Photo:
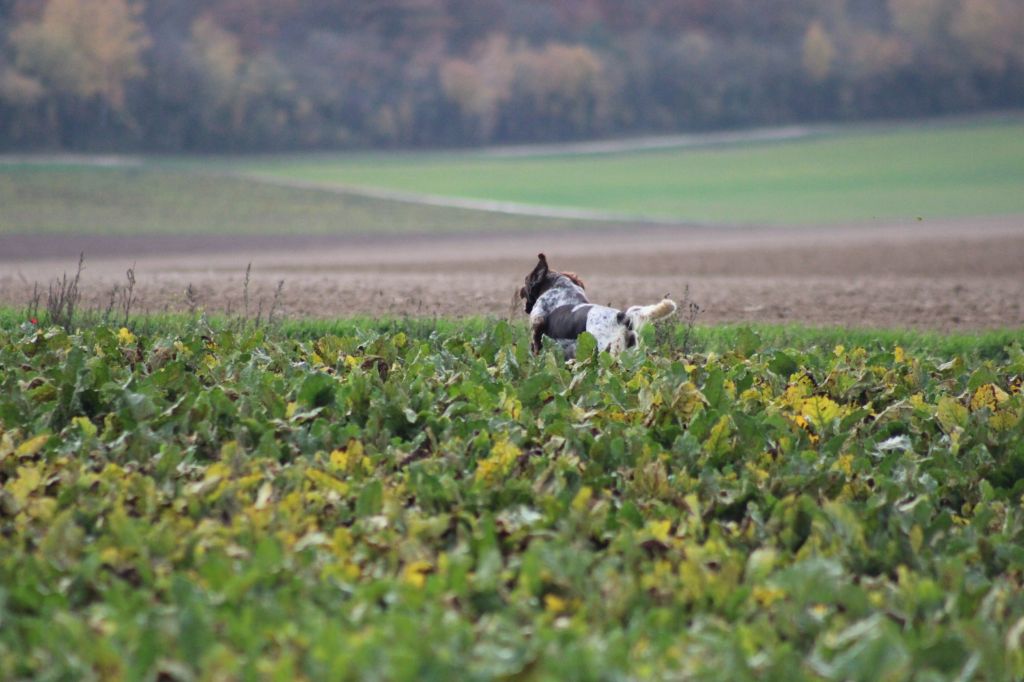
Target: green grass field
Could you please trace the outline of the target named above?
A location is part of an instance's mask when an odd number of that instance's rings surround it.
[[[683,220],[718,222],[808,224],[892,218],[925,218],[1024,213],[1024,122],[1010,122],[853,129],[797,141],[730,145],[708,148],[600,155],[491,158],[478,154],[388,154],[279,158],[241,164],[245,170],[287,178],[441,195],[563,207],[575,207]]]
[[[413,205],[321,191],[280,187],[210,172],[191,163],[187,170],[154,160],[137,168],[101,168],[78,165],[0,165],[0,234],[113,234],[117,235],[174,234],[360,234],[382,232],[480,231],[537,227],[567,227],[571,221],[535,219],[476,211]]]
[[[584,156],[488,157],[478,153],[390,153],[194,159],[145,158],[138,167],[110,168],[62,164],[0,164],[0,234],[78,233],[115,234],[303,234],[458,231],[569,228],[582,222],[404,203],[325,191],[272,185],[240,176],[252,173],[287,182],[302,181],[591,210],[701,222],[810,224],[893,218],[931,218],[1024,213],[1024,122],[1000,122],[914,127],[851,129],[799,141],[722,145],[709,148]]]

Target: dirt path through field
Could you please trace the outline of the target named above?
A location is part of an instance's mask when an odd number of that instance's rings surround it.
[[[42,285],[75,266],[77,250],[85,249],[84,306],[105,307],[111,287],[124,281],[125,270],[135,263],[139,311],[183,310],[186,306],[184,291],[191,284],[201,305],[209,310],[238,312],[242,307],[245,266],[251,262],[250,314],[255,314],[261,298],[266,311],[278,282],[284,280],[282,310],[288,316],[405,315],[521,315],[511,296],[543,250],[554,267],[580,273],[594,301],[618,306],[653,301],[668,292],[681,301],[685,290],[704,310],[699,319],[703,323],[746,321],[958,330],[1024,326],[1024,216],[959,220],[855,225],[825,228],[724,228],[621,226],[553,232],[453,235],[280,238],[276,237],[0,237],[0,303],[22,307],[30,298],[34,282]]]

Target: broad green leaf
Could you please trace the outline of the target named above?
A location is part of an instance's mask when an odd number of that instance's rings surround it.
[[[335,382],[329,375],[320,373],[310,373],[303,381],[297,394],[296,401],[299,407],[308,410],[330,406],[334,403],[335,395]]]
[[[762,341],[760,337],[754,330],[749,327],[742,327],[736,331],[736,351],[742,357],[748,357],[754,353],[762,347]]]
[[[588,332],[584,332],[577,338],[576,353],[576,359],[581,361],[590,358],[596,353],[597,345],[597,341],[595,337]]]
[[[370,480],[361,489],[357,500],[355,510],[358,517],[365,517],[379,514],[382,508],[383,496],[383,488],[381,482],[377,480]]]

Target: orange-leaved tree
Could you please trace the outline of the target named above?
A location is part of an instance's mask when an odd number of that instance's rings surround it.
[[[55,97],[71,97],[85,100],[98,98],[114,110],[123,112],[125,101],[125,86],[128,81],[144,74],[142,55],[149,42],[141,16],[141,5],[123,0],[48,0],[40,18],[19,24],[10,34],[10,41],[14,48],[16,64],[21,71],[35,77],[46,87],[48,95]]]

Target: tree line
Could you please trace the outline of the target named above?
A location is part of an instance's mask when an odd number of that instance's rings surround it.
[[[654,133],[810,121],[912,116],[1024,106],[1024,0],[529,0],[28,0],[0,0],[0,149],[36,149],[189,151],[442,146],[576,139],[630,133]]]

